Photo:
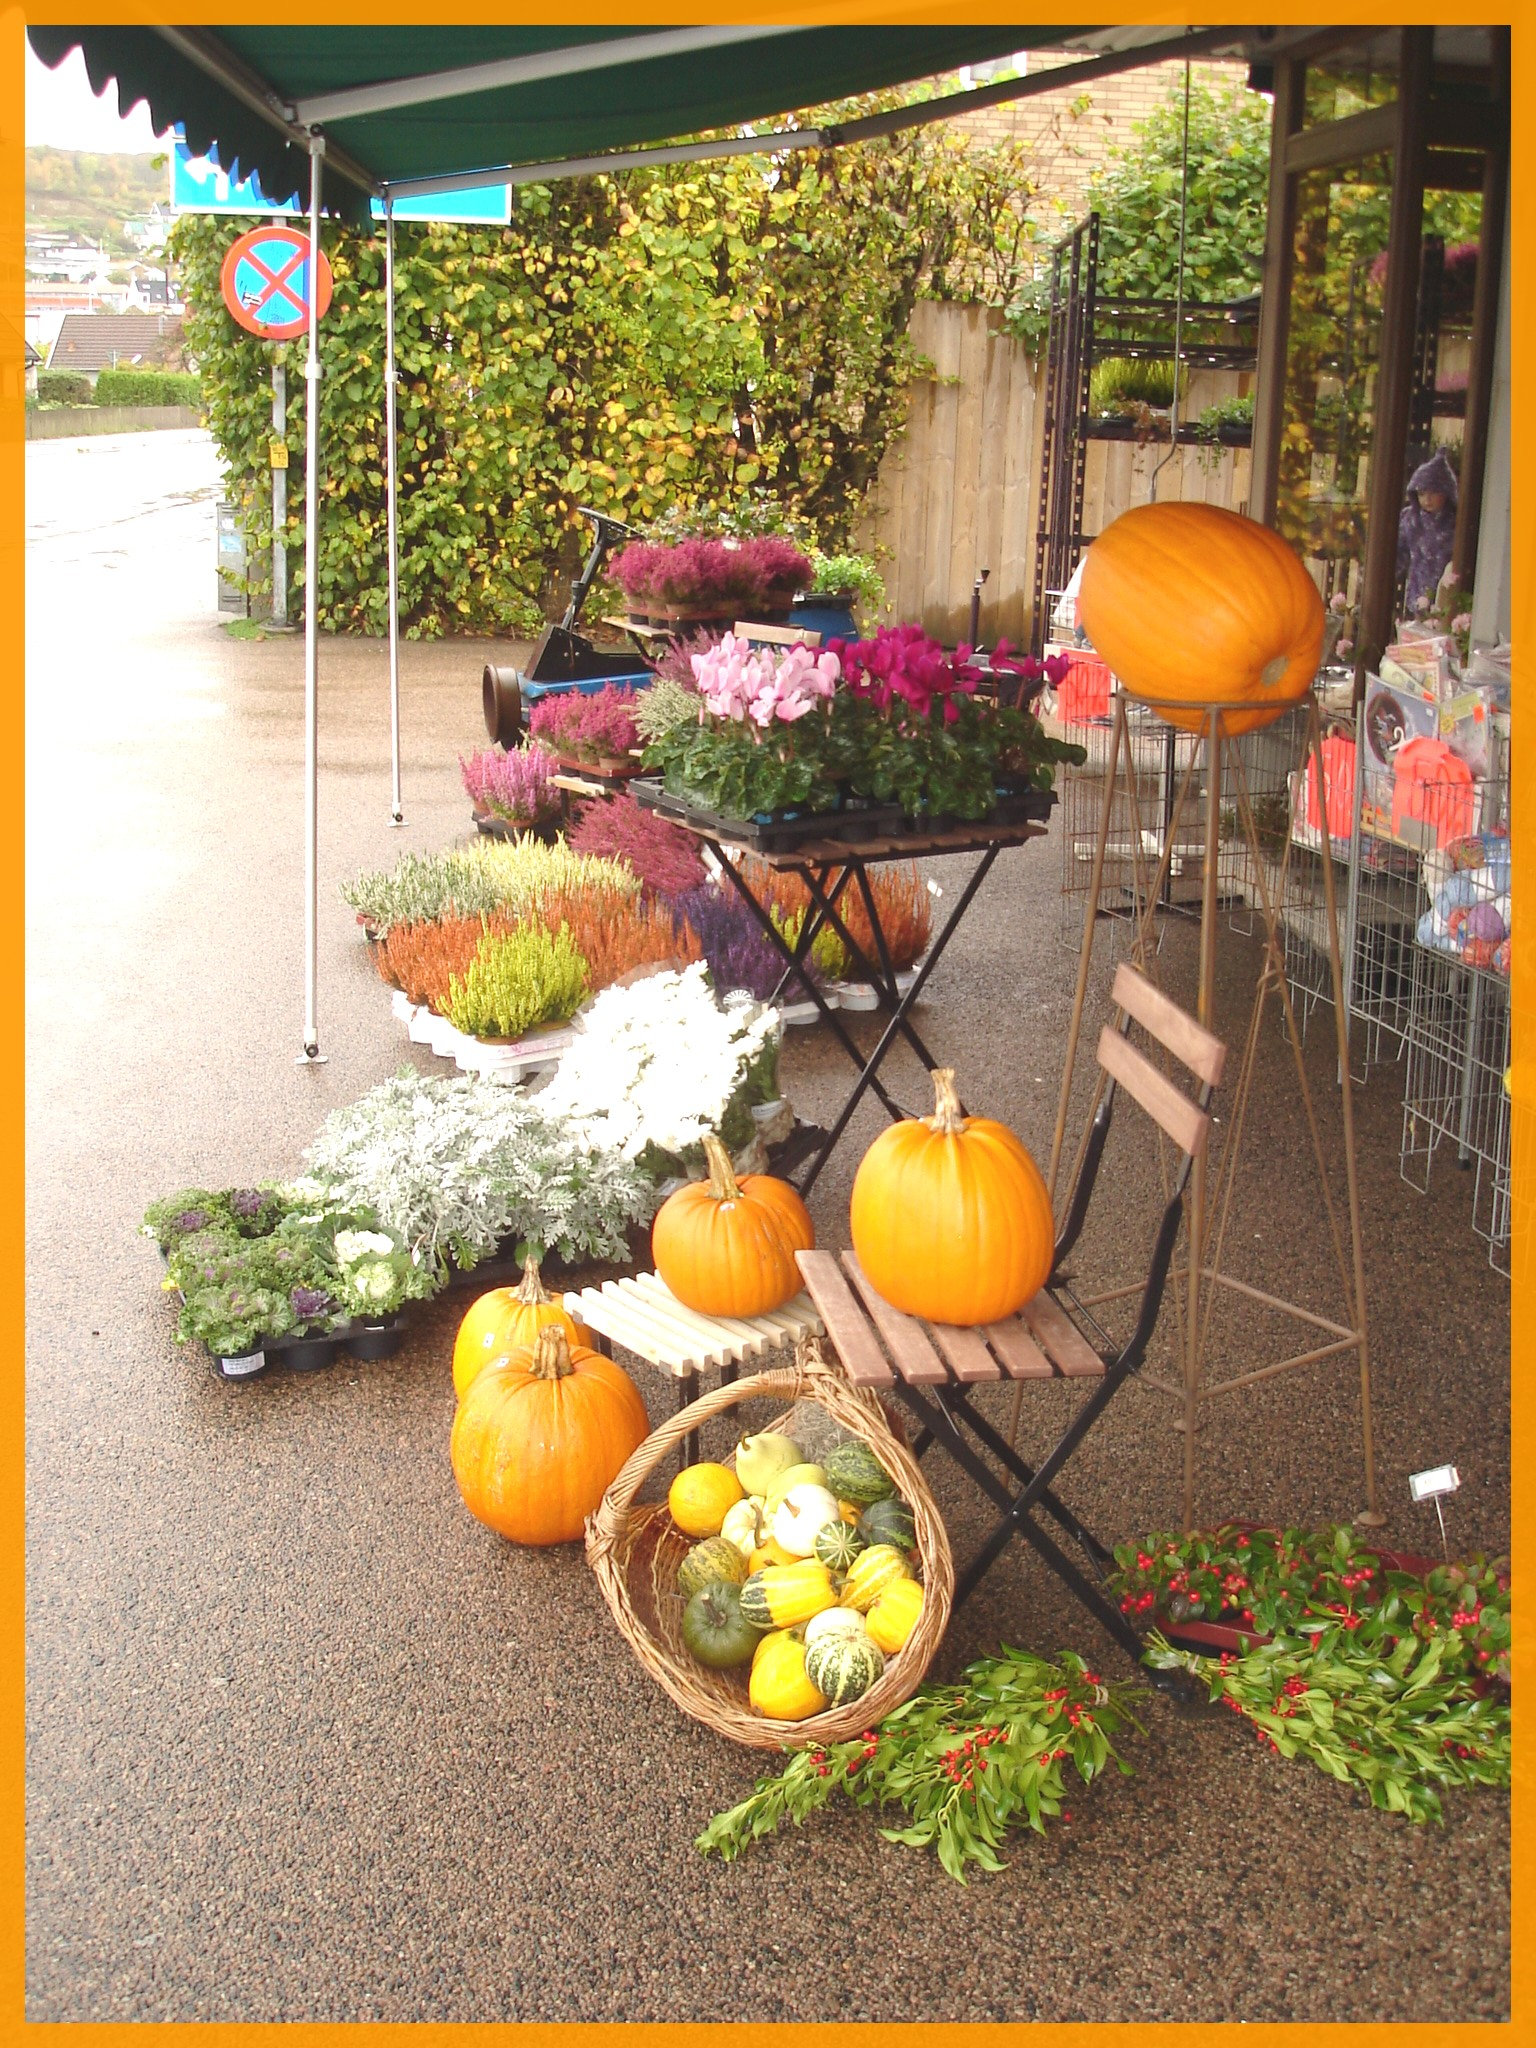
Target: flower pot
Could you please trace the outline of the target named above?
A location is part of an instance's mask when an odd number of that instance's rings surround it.
[[[355,1359],[366,1361],[382,1360],[397,1354],[404,1342],[405,1326],[403,1315],[396,1314],[393,1318],[378,1322],[361,1322],[354,1326],[346,1341],[346,1351]]]
[[[874,987],[866,983],[838,981],[829,985],[825,992],[829,1001],[835,999],[838,1009],[856,1012],[868,1012],[876,1010],[880,1005],[880,995]]]
[[[265,1350],[258,1350],[235,1357],[213,1357],[213,1364],[216,1375],[225,1380],[247,1379],[265,1371],[268,1361]]]
[[[859,637],[854,611],[855,596],[850,592],[810,594],[796,600],[791,610],[790,626],[821,634],[823,643],[832,638],[851,640]]]
[[[391,1012],[396,1021],[408,1025],[416,1007],[404,990],[394,989],[391,998]]]
[[[428,1029],[427,1040],[433,1053],[443,1058],[455,1058],[463,1045],[471,1042],[448,1020],[431,1012]]]
[[[333,1366],[342,1349],[344,1340],[332,1333],[288,1339],[280,1349],[280,1358],[291,1370],[302,1372],[318,1371]]]
[[[795,1118],[791,1103],[781,1098],[773,1102],[752,1106],[751,1113],[757,1134],[768,1147],[780,1144],[790,1136],[795,1126]]]
[[[784,1004],[780,1009],[781,1020],[786,1027],[802,1027],[812,1025],[819,1021],[821,1013],[814,1001]],[[829,991],[824,991],[823,996],[829,1008],[837,1008],[836,997]]]
[[[407,1026],[409,1039],[413,1042],[431,1045],[433,1023],[438,1021],[427,1005],[413,1007]]]

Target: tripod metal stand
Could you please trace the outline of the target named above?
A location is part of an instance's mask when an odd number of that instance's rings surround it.
[[[1143,1370],[1141,1379],[1176,1400],[1183,1437],[1182,1523],[1193,1527],[1196,1437],[1204,1405],[1285,1372],[1348,1356],[1357,1359],[1366,1503],[1356,1522],[1378,1527],[1371,1411],[1369,1348],[1345,1003],[1333,858],[1324,830],[1320,858],[1325,933],[1336,1029],[1342,1163],[1346,1198],[1342,1214],[1329,1174],[1329,1156],[1305,1065],[1301,1033],[1286,975],[1283,918],[1302,777],[1297,776],[1282,846],[1265,854],[1242,751],[1223,714],[1251,712],[1252,704],[1215,704],[1199,709],[1200,731],[1169,813],[1141,823],[1124,694],[1116,702],[1049,1173],[1055,1193],[1090,970],[1106,851],[1117,794],[1129,797],[1136,854],[1132,963],[1154,979],[1158,920],[1172,854],[1204,768],[1203,862],[1196,1013],[1199,1024],[1213,1032],[1219,919],[1218,877],[1224,817],[1246,859],[1262,949],[1256,991],[1228,1101],[1219,1158],[1196,1157],[1185,1192],[1187,1263],[1171,1278],[1177,1381]],[[1296,1091],[1304,1113],[1342,1304],[1337,1318],[1319,1314],[1226,1271],[1230,1220],[1262,1026],[1271,995],[1278,1001],[1293,1058]],[[1224,1294],[1235,1294],[1301,1324],[1310,1342],[1285,1357],[1215,1377],[1210,1370],[1212,1312]],[[1303,761],[1310,760],[1318,792],[1327,789],[1316,698],[1306,697]],[[1093,1298],[1106,1304],[1135,1289],[1115,1289]],[[1149,876],[1150,851],[1160,845],[1160,859]]]

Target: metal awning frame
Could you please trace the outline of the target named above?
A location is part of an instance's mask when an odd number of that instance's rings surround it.
[[[1254,32],[1232,27],[1209,28],[1135,42],[1061,66],[836,125],[776,129],[764,134],[664,145],[536,164],[494,166],[437,177],[384,181],[325,136],[325,121],[435,102],[487,89],[797,32],[792,27],[691,28],[600,40],[559,50],[289,101],[207,30],[158,26],[159,36],[310,156],[309,277],[318,277],[323,164],[384,203],[386,318],[385,364],[392,824],[403,824],[400,761],[399,625],[394,268],[394,203],[396,196],[440,194],[498,182],[510,186],[666,164],[851,145],[1151,64],[1243,46]],[[318,623],[314,596],[318,574],[319,358],[316,295],[311,291],[306,364],[305,875],[305,1010],[300,1065],[323,1062],[318,1029]]]

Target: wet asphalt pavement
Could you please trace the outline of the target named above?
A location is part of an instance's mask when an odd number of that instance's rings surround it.
[[[456,1293],[418,1314],[398,1360],[229,1387],[174,1345],[154,1248],[134,1234],[146,1201],[176,1185],[288,1174],[323,1115],[412,1058],[336,886],[353,871],[458,837],[468,823],[455,757],[479,743],[480,644],[408,645],[404,657],[405,828],[390,828],[386,658],[375,642],[322,646],[320,1032],[327,1065],[296,1068],[302,1025],[302,646],[229,641],[214,614],[213,455],[200,434],[29,445],[28,712],[28,2016],[34,2020],[1497,2020],[1508,2013],[1508,1803],[1497,1794],[1449,1797],[1444,1827],[1410,1828],[1309,1768],[1264,1754],[1236,1718],[1152,1703],[1126,1752],[1136,1774],[1086,1790],[1047,1840],[1018,1839],[1004,1875],[956,1887],[929,1856],[881,1841],[873,1815],[832,1812],[722,1868],[690,1846],[703,1821],[749,1789],[758,1764],[683,1718],[644,1676],[613,1629],[579,1550],[513,1551],[463,1512],[447,1460]],[[1408,1505],[1407,1473],[1453,1461],[1465,1480],[1449,1520],[1461,1549],[1508,1545],[1508,1293],[1469,1227],[1470,1187],[1447,1162],[1422,1196],[1399,1178],[1400,1087],[1388,1069],[1358,1099],[1381,1496],[1401,1548],[1433,1546],[1433,1515]],[[921,1028],[959,1070],[966,1097],[1048,1148],[1075,962],[1059,941],[1055,841],[1003,855],[932,983]],[[1211,1407],[1200,1440],[1199,1518],[1331,1519],[1362,1505],[1356,1397],[1347,1371],[1325,1363]],[[1244,1276],[1328,1308],[1319,1211],[1271,1030],[1234,1228]],[[1131,1386],[1070,1467],[1069,1497],[1111,1538],[1175,1525],[1181,1452],[1166,1399]],[[1074,1648],[1129,1676],[1090,1621],[1016,1548],[957,1620],[935,1668],[947,1676],[1000,1642]],[[1117,1135],[1080,1265],[1109,1284],[1137,1276],[1158,1192],[1152,1152],[1130,1122]],[[834,1111],[849,1069],[828,1036],[793,1034],[783,1072],[802,1114]],[[867,1106],[814,1193],[822,1241],[843,1243],[851,1171],[881,1118]],[[1256,1313],[1221,1327],[1222,1363],[1239,1370],[1276,1336]],[[934,1473],[962,1559],[981,1525],[957,1486]],[[1223,941],[1223,994],[1237,1015],[1254,963],[1241,940]],[[1062,1426],[1058,1393],[1026,1399],[1025,1450]],[[658,1418],[671,1388],[638,1364],[635,1379]],[[1187,932],[1172,933],[1168,985],[1191,971]],[[1325,1098],[1327,1012],[1307,1048]],[[912,1108],[924,1107],[915,1062],[894,1069]],[[932,868],[951,897],[965,864]]]

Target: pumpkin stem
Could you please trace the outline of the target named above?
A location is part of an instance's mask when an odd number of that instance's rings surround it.
[[[522,1278],[516,1294],[517,1301],[525,1305],[542,1305],[550,1302],[551,1297],[543,1286],[540,1273],[540,1263],[538,1255],[530,1252],[524,1261]]]
[[[955,1084],[955,1070],[941,1068],[932,1071],[935,1094],[935,1111],[933,1116],[925,1121],[930,1129],[940,1135],[952,1135],[965,1129],[967,1121],[962,1110]]]
[[[542,1379],[555,1380],[569,1375],[575,1370],[565,1329],[560,1324],[547,1324],[539,1330],[533,1349],[533,1359],[530,1369],[533,1375]]]
[[[740,1193],[727,1149],[715,1133],[706,1133],[702,1140],[708,1171],[710,1190],[715,1199],[722,1201],[736,1201]]]

